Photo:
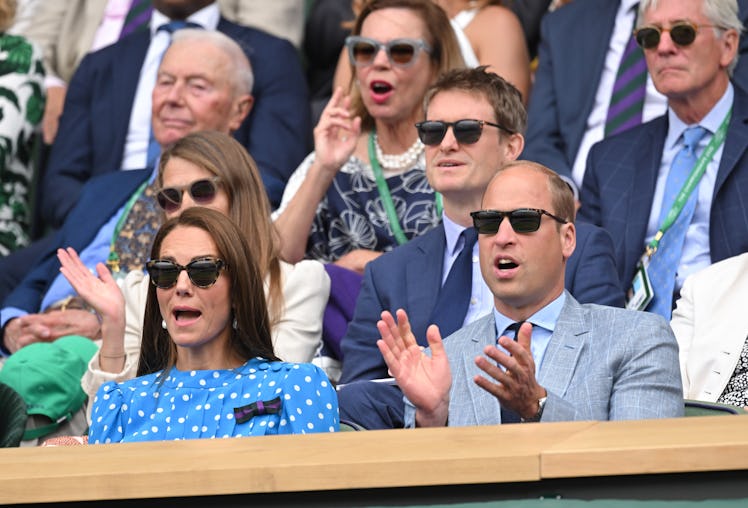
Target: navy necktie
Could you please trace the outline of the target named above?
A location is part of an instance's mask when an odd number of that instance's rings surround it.
[[[438,325],[442,337],[446,337],[462,327],[468,309],[472,291],[472,253],[477,237],[477,231],[472,227],[468,227],[460,234],[464,241],[462,250],[453,263],[447,278],[439,293],[437,301],[429,321]]]
[[[519,414],[512,410],[501,405],[501,424],[507,424],[520,423],[520,418]],[[507,332],[513,332],[513,339],[517,342],[519,329],[524,322],[525,321],[517,322],[512,324],[508,327],[503,335],[511,335]]]

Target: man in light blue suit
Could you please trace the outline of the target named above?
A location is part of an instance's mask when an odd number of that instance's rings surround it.
[[[522,149],[526,113],[518,91],[499,76],[481,69],[455,70],[441,78],[427,94],[426,117],[429,121],[456,122],[466,119],[481,120],[500,125],[511,133],[485,123],[476,139],[461,138],[465,124],[458,124],[458,138],[454,133],[454,125],[445,130],[440,140],[426,146],[427,174],[430,183],[443,197],[444,208],[443,223],[432,231],[385,255],[367,265],[354,317],[342,342],[343,368],[341,382],[349,385],[339,390],[341,418],[371,429],[403,427],[402,394],[397,387],[368,382],[373,379],[388,377],[387,368],[375,345],[378,334],[376,324],[383,310],[408,309],[412,329],[420,345],[426,346],[426,330],[435,318],[446,335],[490,312],[493,307],[493,296],[481,278],[477,245],[473,246],[472,287],[464,289],[469,301],[461,315],[448,326],[436,313],[457,253],[461,248],[460,233],[473,224],[469,212],[479,208],[484,190],[496,171],[505,161],[514,160]],[[623,292],[619,284],[613,259],[612,240],[605,230],[585,223],[579,227],[578,245],[566,268],[566,288],[581,302],[623,306]],[[450,294],[446,297],[456,304],[460,295]]]
[[[596,144],[590,151],[581,196],[580,217],[613,232],[618,270],[624,290],[630,288],[639,262],[647,245],[663,225],[661,214],[671,209],[665,198],[668,180],[676,154],[684,145],[684,132],[697,126],[707,131],[693,151],[696,158],[704,154],[730,111],[725,138],[707,162],[705,170],[690,194],[696,199],[695,208],[690,218],[680,252],[674,258],[677,266],[672,299],[676,298],[685,277],[716,262],[748,251],[748,204],[745,197],[748,180],[748,92],[729,78],[736,63],[741,29],[736,0],[694,0],[687,3],[671,0],[661,0],[656,7],[640,12],[641,26],[671,26],[680,20],[699,27],[693,39],[679,39],[663,29],[644,51],[648,67],[656,86],[668,97],[668,110],[665,115]],[[712,19],[706,16],[705,4],[710,4],[709,12],[719,12],[719,18]],[[670,290],[659,295],[671,300]],[[646,8],[649,2],[641,2],[640,7]],[[714,25],[726,28],[707,28]]]
[[[396,321],[388,311],[377,325],[382,339],[377,343],[391,372],[407,398],[405,417],[407,426],[452,426],[544,421],[657,418],[682,416],[683,408],[677,345],[667,322],[661,316],[590,304],[579,304],[564,288],[564,268],[575,247],[574,200],[569,188],[556,173],[537,163],[519,161],[506,164],[488,185],[480,210],[471,214],[479,234],[480,265],[483,277],[494,297],[494,311],[442,340],[437,326],[430,326],[427,332],[429,350],[422,352],[410,329],[405,310],[399,309]]]
[[[2,329],[1,353],[9,354],[33,342],[52,341],[62,336],[74,334],[95,338],[99,335],[100,323],[95,315],[87,311],[62,305],[69,296],[75,296],[75,292],[59,271],[60,265],[56,255],[57,248],[70,246],[77,250],[88,267],[93,270],[98,262],[107,261],[117,223],[124,219],[130,208],[127,204],[143,183],[153,179],[154,167],[140,170],[120,171],[101,175],[89,181],[42,259],[5,300],[0,311],[0,325]],[[167,147],[191,132],[214,130],[229,134],[241,125],[252,106],[251,86],[252,78],[251,68],[240,47],[224,34],[204,30],[184,30],[176,34],[160,65],[159,75],[169,77],[153,90],[153,135],[162,147]],[[213,86],[199,94],[192,94],[186,83],[198,75]],[[139,257],[147,259],[151,246],[143,243]],[[177,122],[176,118],[189,118],[190,122]]]

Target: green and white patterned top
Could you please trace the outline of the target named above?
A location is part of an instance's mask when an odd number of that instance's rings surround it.
[[[0,256],[4,256],[16,249],[28,244],[31,213],[29,200],[35,170],[33,157],[34,135],[42,119],[45,103],[45,96],[43,84],[44,72],[41,50],[23,37],[9,34],[0,34]]]

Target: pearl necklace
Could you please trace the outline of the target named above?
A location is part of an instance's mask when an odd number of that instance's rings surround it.
[[[383,169],[392,171],[396,170],[400,170],[412,167],[416,162],[424,150],[424,145],[417,137],[415,143],[408,148],[404,153],[397,155],[390,155],[384,154],[381,147],[378,142],[377,134],[375,132],[374,140],[376,156]]]

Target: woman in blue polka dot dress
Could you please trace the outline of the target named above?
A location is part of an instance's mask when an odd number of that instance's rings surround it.
[[[93,404],[89,443],[103,443],[322,432],[333,432],[339,429],[337,396],[325,374],[315,365],[280,362],[273,352],[262,276],[247,241],[233,223],[221,213],[202,207],[195,207],[166,222],[154,240],[148,271],[153,285],[149,288],[138,372],[139,377],[121,383],[109,382],[100,387]],[[102,333],[109,324],[104,319]]]

